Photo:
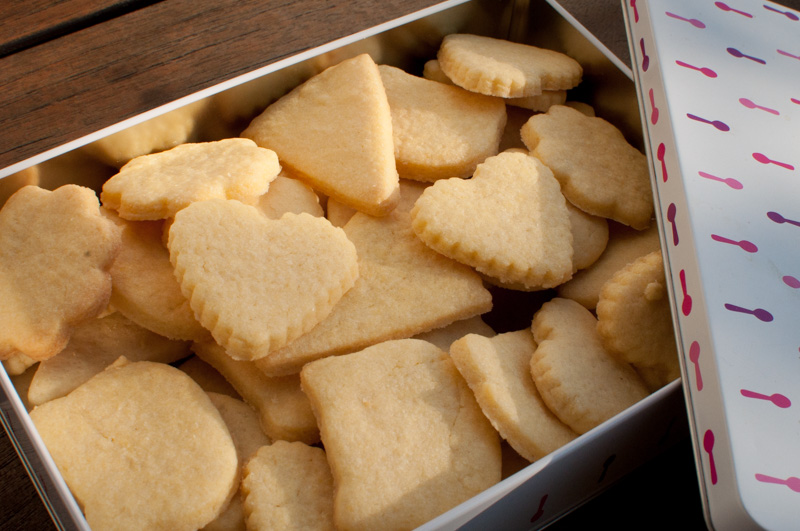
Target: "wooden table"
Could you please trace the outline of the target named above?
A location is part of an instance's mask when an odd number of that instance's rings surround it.
[[[194,0],[4,0],[0,17],[0,169],[9,166],[147,110],[289,56],[435,4],[436,0],[275,0],[263,1],[217,0],[211,3]],[[595,500],[556,524],[553,529],[568,529],[606,522],[618,528],[704,528],[691,448],[688,440],[646,465]],[[5,434],[0,440],[0,529],[53,529],[53,525]],[[568,0],[560,2],[626,63],[630,63],[619,1]]]

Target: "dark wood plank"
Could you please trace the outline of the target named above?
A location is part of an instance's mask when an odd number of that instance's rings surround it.
[[[107,20],[153,3],[157,0],[4,0],[2,9],[0,9],[0,56],[4,56]]]
[[[0,59],[0,130],[0,169],[140,113],[280,59],[399,17],[437,3],[431,0],[397,0],[378,2],[370,0],[308,0],[301,2],[286,0],[259,1],[219,0],[212,3],[193,0],[168,0]]]

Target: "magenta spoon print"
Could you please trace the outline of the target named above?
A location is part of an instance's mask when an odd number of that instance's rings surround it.
[[[698,67],[682,61],[676,60],[676,64],[683,67],[701,72],[701,73],[710,78],[717,78],[717,73],[713,70],[707,67]]]
[[[679,275],[683,297],[681,308],[683,314],[688,317],[691,312],[693,302],[692,297],[688,294],[686,280],[685,270],[680,270]]]
[[[800,279],[790,275],[784,275],[781,280],[788,286],[794,289],[800,289]]]
[[[711,125],[720,131],[725,132],[729,131],[730,127],[722,121],[718,120],[709,120],[687,112],[687,117],[691,119],[699,122],[706,123]]]
[[[760,308],[750,309],[728,303],[723,306],[729,311],[747,314],[751,314],[758,319],[763,322],[771,322],[774,318],[772,314],[768,311],[764,309]]]
[[[715,442],[715,438],[712,430],[708,429],[705,433],[703,439],[703,447],[708,456],[710,477],[712,485],[717,483],[717,472],[714,459],[713,450]]]
[[[677,210],[675,203],[670,203],[667,210],[667,221],[671,224],[673,241],[673,245],[677,246],[679,242],[678,232],[675,220],[676,216]]]
[[[637,0],[630,0],[630,5],[633,10],[634,14],[634,22],[638,23],[639,19],[639,13],[636,4]]]
[[[545,494],[540,500],[538,508],[536,513],[531,517],[530,522],[534,522],[540,518],[544,513],[544,506],[549,494]]]
[[[762,110],[769,113],[776,115],[780,115],[780,112],[774,109],[762,106],[755,103],[751,100],[747,98],[739,98],[739,102],[744,106],[749,109],[755,109]]]
[[[785,409],[791,407],[791,402],[789,398],[779,393],[775,393],[768,395],[745,389],[740,390],[741,395],[750,398],[768,401],[773,403],[777,407]]]
[[[665,153],[666,147],[664,143],[660,143],[657,149],[657,158],[660,162],[662,171],[663,182],[667,182],[668,176],[665,159]]]
[[[737,58],[744,58],[755,62],[761,64],[766,65],[766,61],[762,59],[753,56],[747,55],[737,49],[733,47],[728,47],[727,52],[731,55]]]
[[[703,171],[698,171],[698,174],[702,177],[707,179],[716,181],[721,182],[725,184],[731,188],[736,190],[740,190],[743,188],[743,184],[739,181],[733,178],[724,178],[713,175]]]
[[[778,224],[782,224],[786,223],[797,226],[800,226],[800,221],[792,220],[786,218],[778,212],[770,211],[767,213],[767,217],[774,222]]]
[[[701,392],[703,388],[703,382],[700,368],[699,363],[700,351],[701,351],[699,343],[697,341],[693,341],[690,346],[689,353],[689,358],[693,365],[695,370],[695,375],[696,389]]]
[[[735,13],[749,18],[753,18],[752,14],[739,10],[733,8],[721,1],[715,2],[715,6],[724,11],[729,12]]]
[[[753,243],[747,240],[735,240],[724,237],[716,234],[712,234],[711,237],[714,240],[718,242],[725,243],[733,245],[738,246],[743,250],[749,253],[755,253],[758,251],[758,247]]]
[[[768,10],[785,16],[791,20],[796,21],[800,20],[800,17],[794,13],[790,11],[786,11],[780,10],[766,4],[764,4],[763,7]]]
[[[800,478],[794,477],[790,477],[783,479],[767,475],[756,473],[755,477],[759,482],[778,484],[786,486],[795,492],[800,492]]]
[[[690,23],[693,26],[700,29],[703,29],[707,26],[703,22],[697,19],[691,18],[686,18],[676,14],[669,12],[665,12],[666,15],[673,18]]]
[[[762,153],[758,152],[753,152],[752,156],[755,160],[763,164],[773,164],[784,168],[790,170],[794,170],[794,166],[788,163],[781,162],[770,158],[766,155]]]
[[[775,50],[780,54],[788,57],[800,60],[800,55],[795,55],[780,49]]]
[[[651,113],[651,122],[654,126],[658,122],[659,114],[659,110],[655,103],[654,90],[651,88],[649,91],[649,97],[652,110]]]
[[[790,97],[790,100],[792,103],[800,105],[800,99],[794,98],[795,97]]]

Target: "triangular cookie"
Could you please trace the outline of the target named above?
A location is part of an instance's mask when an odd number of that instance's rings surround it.
[[[273,150],[278,154],[281,164],[316,189],[354,208],[372,215],[385,215],[395,207],[399,198],[397,170],[395,164],[391,116],[389,106],[378,68],[369,55],[362,54],[323,71],[270,106],[243,131],[242,136],[253,140],[259,145]]]

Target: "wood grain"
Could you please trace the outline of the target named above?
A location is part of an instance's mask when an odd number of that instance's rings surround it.
[[[6,167],[122,120],[281,59],[435,4],[433,0],[397,0],[378,2],[370,0],[306,0],[302,2],[286,0],[259,1],[223,0],[200,2],[196,0],[167,0],[25,50],[0,58],[0,118],[0,168]]]

